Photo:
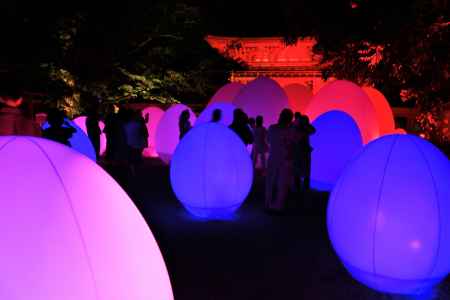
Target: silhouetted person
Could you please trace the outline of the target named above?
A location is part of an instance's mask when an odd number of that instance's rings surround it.
[[[48,114],[47,120],[49,127],[43,131],[43,137],[65,145],[71,147],[70,138],[75,134],[77,130],[73,127],[66,121],[65,122],[65,117],[63,112],[57,109],[51,109]]]
[[[248,124],[248,119],[246,114],[240,109],[235,109],[233,113],[233,121],[229,128],[235,132],[241,139],[246,146],[250,144],[253,144],[253,134]]]
[[[190,121],[190,114],[189,110],[185,109],[180,115],[179,120],[179,139],[181,140],[184,136],[192,127]]]
[[[140,112],[136,111],[129,111],[130,114],[128,119],[124,125],[125,133],[128,149],[128,165],[130,169],[131,175],[134,176],[136,171],[137,166],[142,162],[142,153],[147,143],[148,133],[145,125],[145,121]],[[145,127],[145,130],[142,128]]]
[[[33,121],[33,117],[28,105],[23,99],[19,87],[14,82],[8,83],[2,82],[2,85],[5,84],[0,91],[0,135],[13,135],[36,136],[41,136],[41,131],[37,123]]]
[[[263,116],[257,116],[255,124],[255,129],[253,130],[254,134],[254,140],[252,152],[252,160],[255,167],[259,157],[262,167],[264,171],[266,168],[266,154],[268,150],[267,137],[267,129],[263,125]]]
[[[104,132],[107,138],[107,146],[105,158],[110,162],[114,164],[123,164],[127,162],[128,156],[128,148],[125,134],[124,129],[124,125],[127,119],[128,114],[127,110],[116,105],[113,105],[113,110],[111,110],[105,121],[105,125]]]
[[[217,123],[221,121],[222,117],[222,111],[219,109],[215,109],[212,114],[212,117],[211,122],[213,122]]]
[[[295,132],[291,125],[293,114],[290,109],[284,109],[281,113],[277,124],[271,125],[268,130],[269,155],[266,182],[266,198],[265,205],[267,210],[279,212],[285,208],[288,196],[293,186],[293,146],[295,142]]]
[[[306,115],[302,115],[295,121],[295,127],[297,131],[298,135],[298,139],[295,145],[294,163],[295,173],[295,183],[297,187],[298,191],[305,191],[310,189],[311,158],[312,151],[313,149],[310,144],[310,136],[316,132],[316,129],[310,124],[309,119]]]
[[[88,136],[95,150],[96,155],[96,159],[98,160],[100,155],[100,142],[101,130],[99,124],[99,117],[97,107],[93,107],[89,109],[85,123],[87,131]]]

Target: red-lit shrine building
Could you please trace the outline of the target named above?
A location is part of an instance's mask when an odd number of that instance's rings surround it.
[[[287,46],[280,37],[258,38],[250,38],[207,36],[206,39],[208,43],[222,54],[242,63],[247,66],[247,70],[243,71],[232,71],[230,81],[235,82],[246,83],[254,79],[259,76],[266,76],[275,80],[282,86],[293,83],[300,83],[310,88],[313,93],[316,93],[324,83],[321,77],[320,58],[313,53],[312,49],[315,44],[315,40],[311,38],[301,39],[296,44]]]

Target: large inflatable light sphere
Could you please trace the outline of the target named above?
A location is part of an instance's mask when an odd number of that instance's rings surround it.
[[[80,153],[81,153],[90,158],[91,160],[96,161],[96,155],[95,150],[89,138],[79,126],[78,126],[72,121],[66,118],[65,121],[66,122],[76,129],[76,131],[69,140],[72,148]],[[49,126],[48,122],[45,122],[42,127],[43,129],[47,129]]]
[[[264,123],[267,127],[278,122],[280,112],[285,108],[289,108],[288,98],[282,87],[275,81],[266,77],[258,77],[258,78],[248,83],[235,98],[234,103],[237,107],[243,110],[251,117],[255,118],[259,115],[264,116]]]
[[[105,153],[106,149],[106,136],[103,130],[105,126],[103,121],[99,121],[99,126],[101,130],[100,141],[100,155],[102,155]],[[82,116],[75,118],[73,121],[78,127],[82,129],[85,134],[87,134],[86,119],[88,117],[84,116]]]
[[[305,113],[308,105],[313,96],[311,90],[307,87],[301,84],[294,83],[294,84],[285,85],[284,89],[288,97],[289,105],[291,109],[295,112],[300,112],[303,114]]]
[[[315,134],[311,135],[310,141],[313,149],[312,153],[311,172],[311,183],[312,187],[318,190],[329,191],[331,190],[341,174],[343,170],[350,160],[354,158],[356,154],[360,152],[363,146],[360,132],[357,125],[351,117],[344,112],[336,111],[333,111],[323,114],[312,123],[316,130]]]
[[[34,299],[57,300],[65,299],[72,300],[126,299],[147,300],[173,299],[169,277],[160,250],[147,225],[132,201],[114,180],[96,164],[84,156],[61,144],[39,138],[6,136],[0,138],[0,188],[2,192],[0,215],[1,244],[0,251],[1,279],[0,298],[11,300]]]
[[[395,123],[393,113],[389,103],[382,93],[373,87],[366,86],[362,88],[369,97],[375,110],[377,116],[379,127],[380,136],[381,135],[391,134],[395,132]]]
[[[148,147],[144,149],[143,154],[146,157],[157,157],[158,155],[156,151],[156,130],[159,123],[161,119],[164,114],[164,111],[158,107],[147,107],[142,111],[142,115],[145,117],[147,113],[149,116],[149,120],[147,123],[147,128],[149,136],[148,137]]]
[[[187,109],[190,113],[190,122],[193,127],[196,121],[196,117],[192,110],[185,105],[181,104],[174,104],[166,111],[160,120],[156,130],[156,151],[161,159],[163,161],[167,164],[169,163],[174,152],[179,142],[179,118],[182,112]]]
[[[313,121],[321,115],[332,110],[339,110],[345,112],[353,118],[360,129],[364,144],[366,144],[380,136],[378,118],[375,109],[368,95],[357,85],[351,82],[343,80],[337,80],[323,86],[313,98],[308,106],[306,114],[310,117],[311,121]]]
[[[210,101],[208,105],[211,105],[217,103],[233,103],[234,100],[237,95],[242,89],[245,85],[237,82],[233,82],[225,85],[216,92]]]
[[[195,216],[208,219],[227,219],[239,208],[249,193],[253,179],[253,169],[250,157],[245,146],[237,135],[225,126],[213,123],[206,123],[194,127],[183,139],[178,146],[171,162],[170,175],[172,187],[177,197],[186,209]]]
[[[205,123],[210,122],[212,118],[214,110],[218,109],[221,110],[221,120],[218,122],[226,126],[228,126],[232,123],[234,111],[237,107],[232,104],[228,103],[214,103],[214,104],[207,106],[199,116],[196,121],[195,125],[197,125]]]
[[[427,294],[432,287],[446,277],[450,270],[450,163],[446,156],[430,143],[418,137],[410,135],[387,135],[369,144],[346,169],[333,190],[328,206],[327,220],[330,239],[335,250],[345,266],[355,279],[377,291],[399,294]]]

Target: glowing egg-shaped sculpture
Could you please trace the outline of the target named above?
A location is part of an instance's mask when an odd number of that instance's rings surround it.
[[[289,105],[294,112],[298,112],[305,113],[308,105],[313,96],[311,90],[307,87],[301,84],[294,83],[294,84],[285,85],[284,89],[288,97]]]
[[[100,155],[102,155],[105,153],[106,149],[106,136],[103,132],[104,126],[105,126],[103,121],[99,121],[99,126],[101,130],[100,141]],[[86,121],[87,116],[82,116],[75,118],[73,121],[78,127],[82,129],[85,134],[87,134]]]
[[[73,149],[83,154],[91,159],[91,160],[96,161],[96,155],[95,150],[89,138],[80,127],[79,127],[72,121],[66,118],[65,122],[69,123],[70,126],[76,129],[76,132],[73,134],[71,139],[69,140]],[[43,129],[47,129],[49,126],[48,122],[45,122],[42,127]]]
[[[179,142],[179,118],[181,114],[184,110],[189,110],[190,114],[190,122],[192,126],[194,125],[196,120],[196,116],[190,108],[185,105],[181,104],[174,104],[166,111],[160,120],[156,130],[156,151],[158,155],[165,163],[169,163],[174,152]]]
[[[367,145],[346,169],[338,181],[332,193],[328,206],[327,220],[330,239],[335,250],[345,266],[355,279],[372,288],[384,292],[399,294],[417,294],[424,293],[444,278],[450,271],[450,163],[446,156],[430,143],[418,137],[410,135],[387,135]]]
[[[237,82],[233,82],[225,85],[216,92],[210,101],[208,105],[211,105],[217,103],[233,103],[234,99],[237,95],[242,89],[245,85]]]
[[[158,107],[147,107],[142,111],[142,115],[145,117],[147,113],[149,116],[149,120],[147,123],[147,128],[149,136],[148,137],[148,147],[144,149],[143,154],[146,157],[157,157],[158,155],[156,151],[156,130],[159,123],[161,119],[164,114],[164,111]]]
[[[316,130],[315,134],[311,135],[310,142],[313,149],[312,153],[311,174],[311,184],[313,188],[326,191],[331,190],[347,164],[356,154],[360,152],[363,146],[360,132],[357,125],[351,117],[344,112],[336,111],[331,111],[322,115],[312,123]]]
[[[116,182],[101,168],[84,156],[61,144],[39,138],[6,136],[0,138],[0,188],[2,192],[0,215],[1,244],[0,251],[0,263],[2,267],[0,298],[9,300],[38,299],[54,300],[71,299],[97,300],[102,299],[125,299],[148,300],[173,299],[169,277],[160,250],[147,225],[132,201]]]
[[[367,94],[357,85],[351,82],[343,80],[337,80],[323,86],[313,98],[308,106],[306,114],[310,117],[311,121],[313,121],[321,115],[332,110],[339,110],[345,112],[353,118],[360,129],[364,144],[369,142],[374,139],[378,138],[380,134],[377,115],[371,100]]]
[[[282,87],[275,81],[266,77],[258,77],[258,78],[248,83],[235,98],[234,103],[237,107],[243,110],[251,117],[255,118],[259,115],[264,116],[264,123],[268,126],[277,123],[281,111],[285,108],[289,108],[288,98]]]
[[[395,134],[407,134],[406,130],[402,128],[396,128],[394,131]]]
[[[228,103],[214,103],[214,104],[207,106],[204,111],[200,114],[196,121],[195,125],[197,125],[209,122],[213,119],[212,118],[214,110],[219,109],[221,112],[221,120],[218,122],[226,126],[228,126],[232,123],[234,111],[237,107],[232,104]]]
[[[194,127],[183,139],[177,147],[171,162],[170,175],[172,187],[177,197],[186,209],[196,217],[211,219],[225,219],[230,217],[241,205],[249,193],[253,179],[253,169],[251,160],[246,148],[238,136],[224,125],[212,123],[206,123]]]
[[[382,93],[373,87],[366,86],[362,88],[369,97],[375,110],[378,122],[380,135],[390,134],[394,133],[395,129],[395,123],[393,113],[391,108],[387,100]]]

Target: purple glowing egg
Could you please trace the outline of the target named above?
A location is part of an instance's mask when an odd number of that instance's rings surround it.
[[[433,145],[425,140],[411,135],[387,135],[376,140],[367,145],[345,170],[333,190],[328,206],[327,218],[329,235],[334,249],[351,275],[360,282],[378,291],[400,294],[416,294],[425,293],[444,278],[450,271],[450,163],[446,156]]]
[[[245,85],[241,83],[236,82],[232,82],[225,85],[216,92],[210,101],[208,105],[208,106],[217,103],[233,103],[234,99],[237,95],[242,89]]]
[[[312,135],[310,139],[312,148],[311,177],[311,186],[317,190],[330,191],[346,166],[363,148],[362,139],[358,126],[352,118],[344,112],[338,111],[330,111],[318,117],[312,124],[316,129],[316,133]]]
[[[99,121],[99,126],[101,130],[100,141],[100,155],[102,155],[105,153],[106,149],[106,137],[105,133],[103,133],[104,126],[105,126],[103,121]],[[87,134],[86,119],[88,118],[85,116],[81,116],[76,118],[72,121],[82,130],[83,130],[84,133]]]
[[[171,185],[178,199],[189,212],[197,217],[209,219],[227,219],[239,208],[249,193],[253,179],[253,169],[250,157],[245,146],[239,137],[224,125],[212,123],[206,123],[194,127],[183,139],[178,146],[172,159],[170,171]]]
[[[232,123],[233,119],[233,115],[234,111],[237,107],[232,104],[228,103],[215,103],[211,105],[210,105],[203,110],[203,111],[199,116],[195,124],[196,125],[202,124],[204,123],[211,122],[213,111],[217,109],[221,110],[222,116],[222,117],[219,123],[224,124],[222,125],[228,126]]]
[[[169,277],[160,250],[146,223],[128,196],[112,178],[91,160],[66,146],[45,139],[26,137],[0,136],[0,186],[3,202],[0,211],[1,244],[0,251],[0,264],[2,268],[0,298],[9,300],[32,299],[58,300],[65,299],[82,300],[116,299],[156,300],[173,298]]]
[[[148,140],[148,147],[143,150],[143,156],[148,157],[158,157],[158,153],[156,151],[156,130],[159,123],[161,119],[164,114],[164,111],[158,107],[151,107],[153,106],[145,108],[142,112],[142,116],[143,114],[144,118],[147,113],[149,116],[149,120],[146,125],[147,125],[148,135],[149,133]]]
[[[174,152],[179,142],[180,131],[179,130],[179,118],[181,114],[184,110],[189,110],[190,114],[190,121],[192,126],[194,125],[196,120],[196,116],[190,108],[185,105],[181,104],[175,104],[170,107],[164,114],[160,120],[156,130],[156,151],[161,159],[167,164],[169,163]]]
[[[72,121],[66,118],[65,121],[69,123],[70,125],[76,129],[76,131],[73,135],[69,140],[72,148],[82,154],[90,158],[91,160],[96,161],[96,155],[94,147],[86,133],[77,125]],[[45,122],[42,126],[43,129],[45,129],[49,127],[49,126],[48,122]]]
[[[277,123],[281,111],[285,108],[289,108],[288,98],[282,87],[275,81],[266,77],[259,77],[252,81],[245,86],[235,98],[233,103],[247,113],[249,117],[255,118],[259,115],[264,116],[264,123],[268,126]]]

